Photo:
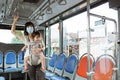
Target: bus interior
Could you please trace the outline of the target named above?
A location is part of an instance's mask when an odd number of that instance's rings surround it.
[[[16,24],[16,28],[19,33],[22,34],[24,30],[24,26],[26,22],[30,21],[35,24],[35,29],[41,33],[45,44],[45,49],[44,53],[45,57],[45,68],[46,66],[45,75],[45,80],[120,80],[120,52],[120,0],[0,0],[0,38],[0,80],[30,80],[28,74],[24,70],[24,60],[22,54],[21,49],[25,44],[11,33],[11,29],[14,15],[19,15],[19,18]],[[15,68],[15,71],[5,71],[10,68]],[[7,56],[10,52],[13,55],[7,58]],[[13,64],[8,62],[13,62]]]

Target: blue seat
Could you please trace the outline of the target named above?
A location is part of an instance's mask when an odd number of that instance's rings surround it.
[[[74,78],[75,72],[77,67],[78,59],[77,55],[76,54],[72,54],[68,57],[64,70],[63,75],[61,77],[59,74],[52,77],[51,78],[50,80],[70,80],[68,79],[73,80]]]
[[[61,53],[58,58],[55,66],[55,73],[60,74],[58,75],[62,75],[63,69],[65,65],[67,58],[65,53]]]
[[[24,55],[23,57],[24,52],[20,51],[18,53],[18,70],[22,71],[24,68],[24,58],[23,60]]]
[[[54,52],[52,57],[51,58],[50,62],[49,60],[48,70],[52,72],[54,71],[55,61],[56,63],[57,57],[57,53]]]
[[[0,50],[0,73],[3,72],[3,54]]]
[[[5,77],[1,76],[0,75],[0,80],[5,80]]]
[[[56,62],[55,69],[54,73],[56,73],[54,74],[49,72],[49,74],[46,74],[46,78],[49,79],[53,76],[56,76],[54,75],[57,74],[62,75],[64,66],[67,59],[66,55],[64,54],[66,53],[63,53],[59,54]]]
[[[49,62],[48,69],[46,71],[46,78],[49,78],[49,76],[52,76],[51,72],[54,72],[54,68],[57,58],[57,54],[54,52]]]
[[[6,72],[11,72],[18,71],[18,68],[16,66],[16,55],[14,51],[10,51],[6,52],[5,56],[4,60],[5,59],[4,63],[5,61],[4,66],[5,69],[3,70]]]

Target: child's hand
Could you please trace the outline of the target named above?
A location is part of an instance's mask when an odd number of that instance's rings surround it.
[[[36,52],[37,54],[36,49],[33,49],[31,50],[33,54],[36,54]]]

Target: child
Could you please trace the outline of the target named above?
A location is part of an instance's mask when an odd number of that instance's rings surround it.
[[[44,44],[41,37],[39,32],[34,32],[33,35],[33,42],[30,43],[28,49],[29,47],[28,51],[29,55],[30,56],[26,57],[27,64],[31,65],[32,67],[32,65],[35,66],[40,64],[40,62],[42,66],[41,69],[43,72],[45,69],[45,58],[43,54],[44,48],[45,50]],[[24,67],[26,68],[25,70],[26,72],[27,66]],[[24,48],[27,48],[27,46],[24,46]],[[26,64],[25,63],[25,65],[26,65]]]

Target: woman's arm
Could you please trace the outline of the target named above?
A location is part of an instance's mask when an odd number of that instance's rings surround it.
[[[25,41],[25,38],[23,34],[19,34],[16,30],[16,22],[18,21],[19,17],[18,15],[15,15],[14,18],[11,29],[11,33],[13,34],[18,38],[25,43],[26,39]]]
[[[42,48],[34,48],[36,49],[31,49],[32,53],[36,54],[42,52]]]
[[[28,46],[27,45],[23,45],[25,46],[21,49],[21,51],[25,51]]]
[[[14,18],[11,29],[11,31],[14,35],[16,32],[16,23],[19,17],[18,15],[15,15]]]

